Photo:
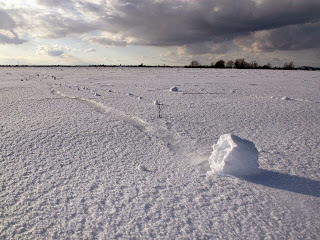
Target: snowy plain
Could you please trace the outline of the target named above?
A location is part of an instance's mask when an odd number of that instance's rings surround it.
[[[259,70],[158,68],[77,68],[50,67],[46,68],[0,68],[0,239],[320,239],[320,72]],[[208,160],[220,136],[228,132],[253,142],[259,151],[259,173],[242,177],[211,173]],[[162,118],[157,118],[158,112],[155,100],[163,104]],[[177,91],[170,91],[175,86]]]

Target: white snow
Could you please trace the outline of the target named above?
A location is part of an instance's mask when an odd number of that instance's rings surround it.
[[[231,134],[223,134],[218,140],[217,144],[213,145],[213,151],[209,159],[210,168],[212,169],[213,173],[220,173],[234,175],[238,176],[251,174],[255,173],[259,165],[258,162],[259,153],[254,144],[254,143]]]
[[[320,71],[309,71],[163,68],[63,68],[59,67],[37,68],[11,68],[1,67],[0,72],[0,239],[320,239],[320,134],[320,93]],[[207,174],[211,169],[208,159],[212,153],[212,146],[225,132],[234,134],[215,147],[221,149],[224,143],[228,152],[218,157],[224,163],[230,162],[234,171],[249,172],[254,169],[253,156],[245,149],[251,146],[235,137],[251,140],[259,151],[258,173],[241,176],[237,174]],[[155,99],[164,105],[159,119]],[[178,86],[182,94],[174,94],[168,90],[172,86]],[[291,101],[281,101],[282,96],[290,96]],[[229,94],[230,90],[235,90],[236,94]],[[94,91],[102,96],[94,96]]]

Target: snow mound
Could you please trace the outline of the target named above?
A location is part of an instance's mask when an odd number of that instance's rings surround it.
[[[220,173],[234,175],[238,176],[251,174],[256,172],[256,171],[259,166],[258,162],[258,158],[259,154],[257,149],[254,144],[254,143],[231,134],[223,134],[218,140],[217,144],[213,145],[213,151],[209,159],[209,163],[213,173]]]
[[[173,87],[171,87],[170,90],[172,92],[178,92],[178,88],[175,86]]]

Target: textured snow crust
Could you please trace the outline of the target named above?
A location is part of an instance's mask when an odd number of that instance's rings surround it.
[[[0,68],[0,239],[320,239],[320,117],[320,72],[258,70],[159,68],[77,68],[49,67],[45,68]],[[257,173],[240,176],[225,174],[208,174],[211,170],[208,159],[212,153],[212,145],[226,132],[254,143],[259,152]],[[155,99],[162,104],[161,118],[158,118],[158,106],[154,104]],[[168,90],[175,85],[179,90],[178,95]],[[289,101],[281,101],[282,96],[288,96]]]
[[[253,142],[243,139],[231,134],[223,134],[218,140],[217,144],[213,145],[213,151],[209,159],[209,163],[213,173],[220,173],[234,175],[239,176],[243,175],[254,174],[259,166],[258,161],[259,154]]]

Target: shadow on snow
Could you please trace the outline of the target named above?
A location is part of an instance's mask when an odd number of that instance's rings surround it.
[[[263,169],[259,169],[257,173],[252,175],[242,176],[234,176],[236,177],[249,182],[269,187],[282,190],[316,197],[320,197],[320,181],[310,179],[302,177],[291,175]],[[202,171],[206,172],[210,170],[210,166],[208,162],[204,161],[199,164],[201,167]]]
[[[258,174],[247,176],[241,177],[241,179],[257,184],[263,185],[269,187],[278,189],[292,192],[311,196],[320,197],[320,181],[312,180],[307,178],[295,176],[287,174],[266,170],[260,169]]]

